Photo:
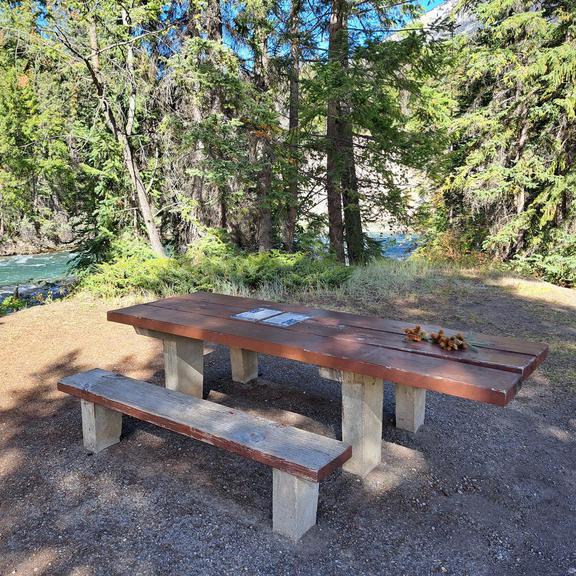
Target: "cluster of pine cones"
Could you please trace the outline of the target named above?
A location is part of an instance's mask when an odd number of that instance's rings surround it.
[[[432,341],[437,344],[442,348],[446,350],[464,350],[468,349],[468,344],[465,340],[465,337],[460,333],[450,337],[446,336],[443,330],[439,330],[439,333],[432,333],[430,336]]]
[[[408,340],[416,342],[419,342],[423,340],[428,340],[428,334],[422,330],[420,325],[418,325],[413,328],[406,328],[404,331]]]
[[[435,333],[428,334],[420,328],[422,326],[418,325],[413,328],[406,328],[404,331],[407,339],[414,342],[429,341],[438,345],[445,350],[464,350],[468,349],[469,345],[466,341],[464,336],[460,333],[448,337],[442,329]]]

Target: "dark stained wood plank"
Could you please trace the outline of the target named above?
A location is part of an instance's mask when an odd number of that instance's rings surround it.
[[[519,373],[524,377],[528,376],[534,369],[535,359],[533,355],[509,352],[478,347],[464,351],[447,351],[435,345],[425,342],[416,343],[408,341],[403,333],[384,332],[376,330],[354,328],[343,324],[333,325],[323,324],[312,319],[281,329],[314,334],[326,337],[352,341],[367,345],[377,346],[440,358],[450,361],[461,362]],[[245,309],[221,303],[216,304],[189,298],[176,297],[149,303],[150,305],[226,319]]]
[[[364,374],[410,386],[419,387],[489,403],[505,405],[514,397],[520,385],[521,374],[456,362],[448,362],[442,359],[374,346],[348,340],[341,340],[228,318],[222,318],[160,307],[153,303],[134,306],[108,313],[109,320],[186,337],[194,338],[305,362],[319,366]]]
[[[303,478],[317,482],[321,480],[351,457],[352,451],[350,446],[340,441],[250,415],[244,412],[103,370],[97,369],[64,378],[58,384],[58,390],[157,425]]]
[[[354,314],[309,307],[299,305],[278,303],[264,300],[201,292],[176,298],[202,301],[215,304],[227,304],[240,307],[270,307],[289,311],[313,314],[315,322],[335,326],[340,325],[403,334],[406,327],[413,327],[415,323]],[[427,324],[421,324],[423,330],[429,333],[444,329],[448,335],[462,332],[479,347],[531,355],[535,357],[541,363],[546,357],[548,350],[547,344],[502,336],[487,335],[458,328],[448,328],[437,325]]]

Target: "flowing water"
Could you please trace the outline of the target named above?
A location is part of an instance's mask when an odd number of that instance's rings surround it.
[[[4,257],[0,257],[0,287],[4,286],[36,283],[43,280],[50,281],[55,281],[65,278],[68,274],[68,264],[73,255],[68,252],[60,252],[56,253],[31,255],[20,255]]]
[[[380,243],[382,255],[397,260],[402,260],[408,257],[417,247],[417,236],[409,234],[374,233],[369,235],[370,239]]]

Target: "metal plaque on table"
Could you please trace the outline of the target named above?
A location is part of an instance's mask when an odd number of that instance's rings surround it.
[[[232,316],[235,319],[251,321],[255,322],[269,318],[273,316],[281,314],[280,310],[264,308],[256,308],[251,310],[240,313]]]
[[[262,322],[266,324],[283,327],[288,327],[308,319],[310,318],[310,316],[294,313],[286,312],[263,320]]]

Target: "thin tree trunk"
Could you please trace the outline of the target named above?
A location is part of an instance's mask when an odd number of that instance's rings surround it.
[[[257,235],[258,251],[263,252],[272,250],[272,236],[273,228],[270,201],[270,193],[272,182],[272,170],[273,152],[268,135],[256,135],[256,158],[260,160],[262,168],[257,177],[256,186],[256,196],[258,207],[258,228]],[[269,64],[267,41],[267,35],[260,26],[257,33],[254,72],[255,82],[259,90],[263,93],[268,90]]]
[[[272,250],[272,232],[273,230],[272,217],[269,205],[269,193],[272,183],[272,170],[270,152],[270,145],[265,140],[262,144],[263,151],[260,158],[264,162],[264,166],[259,175],[258,188],[258,201],[260,205],[260,219],[258,231],[258,251],[265,252]]]
[[[112,133],[122,147],[124,163],[135,191],[140,211],[152,250],[160,256],[165,256],[165,252],[161,242],[159,232],[154,220],[146,189],[143,183],[139,167],[131,146],[127,132],[132,126],[131,111],[131,103],[128,110],[126,127],[122,128],[114,113],[110,102],[106,96],[103,82],[101,76],[99,56],[99,49],[96,22],[93,18],[89,23],[88,31],[91,50],[89,65],[89,69],[99,97],[103,105],[106,123]],[[126,62],[129,75],[133,73],[133,54],[131,45],[129,42]],[[133,93],[135,94],[135,84],[133,84]],[[128,17],[123,12],[123,17]]]
[[[347,110],[343,115],[341,126],[341,132],[343,151],[342,194],[346,240],[348,259],[350,263],[358,263],[364,261],[366,257],[362,227],[360,204],[353,143],[352,126],[347,118],[348,114]]]
[[[300,0],[293,0],[290,17],[290,50],[291,62],[289,84],[289,125],[290,159],[288,193],[288,200],[287,221],[285,231],[285,248],[288,252],[293,250],[294,240],[298,214],[299,186],[298,138],[299,120],[299,102],[300,52],[299,48],[300,18]]]

